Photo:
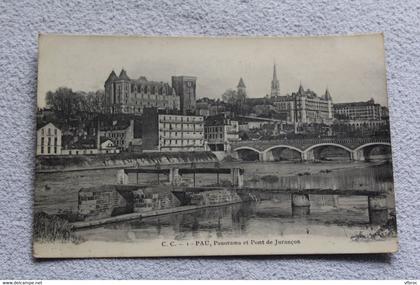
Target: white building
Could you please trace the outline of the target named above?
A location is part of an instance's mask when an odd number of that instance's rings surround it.
[[[159,140],[159,151],[205,151],[204,142],[204,135],[203,116],[171,115],[163,114],[158,116],[159,126],[158,134]]]
[[[204,128],[204,137],[210,150],[215,151],[230,151],[230,143],[239,140],[239,125],[238,121],[229,119],[223,114],[207,118]]]
[[[158,112],[157,108],[145,108],[143,115],[143,140],[142,142],[144,151],[160,151],[164,152],[191,151],[205,151],[204,134],[204,122],[202,116],[196,116],[173,114],[162,112]]]
[[[342,117],[339,119],[362,120],[360,121],[369,120],[381,120],[382,116],[381,111],[382,113],[382,108],[380,104],[375,103],[373,99],[368,100],[370,101],[364,102],[358,102],[342,103],[334,104],[334,112],[337,117]]]
[[[37,130],[37,140],[36,155],[60,155],[62,151],[62,131],[51,122],[44,125]]]
[[[116,122],[113,126],[101,127],[100,134],[101,137],[106,137],[112,140],[116,147],[123,150],[127,150],[131,146],[134,139],[134,120],[130,120],[130,123],[122,123]]]

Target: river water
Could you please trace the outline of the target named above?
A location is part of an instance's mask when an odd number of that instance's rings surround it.
[[[247,202],[226,206],[209,208],[148,218],[141,220],[110,224],[88,229],[78,230],[76,234],[86,240],[121,241],[135,241],[160,238],[171,239],[201,239],[252,236],[256,234],[267,236],[273,235],[278,236],[294,234],[350,236],[357,231],[370,228],[366,196],[357,196],[310,195],[310,210],[304,214],[292,210],[290,194],[276,194],[256,202]],[[282,189],[286,188],[303,189],[308,188],[353,189],[380,190],[387,194],[387,205],[390,211],[394,210],[395,204],[393,191],[392,164],[381,162],[352,162],[335,161],[318,163],[275,163],[225,163],[220,167],[243,167],[245,171],[245,186]],[[55,173],[38,173],[36,183],[35,210],[53,213],[77,211],[77,192],[83,187],[95,186],[103,184],[115,184],[117,169],[107,169],[105,170],[96,170]],[[196,185],[212,184],[216,179],[214,175],[196,175]],[[157,180],[155,175],[145,175],[140,178],[140,182]],[[228,180],[230,176],[221,176],[220,181]],[[266,179],[268,175],[278,177]],[[165,181],[166,177],[160,177],[160,181]],[[193,177],[184,177],[188,180]]]

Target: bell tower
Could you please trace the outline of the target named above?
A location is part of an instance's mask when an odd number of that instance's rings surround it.
[[[196,109],[196,82],[197,78],[192,76],[172,76],[172,86],[175,90],[177,96],[178,95],[180,99],[180,107],[181,113],[185,115],[188,114],[194,114]]]

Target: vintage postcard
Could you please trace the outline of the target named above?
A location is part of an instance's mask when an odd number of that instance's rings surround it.
[[[36,258],[63,257],[116,257],[298,254],[377,253],[394,252],[398,249],[383,34],[351,36],[293,37],[165,37],[40,35],[37,102],[36,181],[35,185],[33,253]]]

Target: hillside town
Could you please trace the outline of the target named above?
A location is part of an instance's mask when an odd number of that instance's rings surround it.
[[[66,87],[47,92],[45,108],[39,108],[37,112],[37,140],[36,155],[41,156],[67,156],[117,154],[125,152],[145,153],[150,152],[190,152],[207,151],[227,153],[231,152],[232,143],[240,141],[278,140],[276,141],[310,138],[372,137],[389,136],[389,126],[388,109],[371,99],[361,102],[334,103],[334,95],[327,87],[322,95],[300,84],[293,93],[283,93],[277,73],[277,66],[274,65],[271,81],[267,79],[268,94],[248,94],[245,79],[239,76],[238,84],[213,98],[201,97],[197,90],[197,82],[199,78],[192,76],[172,76],[170,82],[153,81],[144,76],[132,79],[123,68],[118,75],[113,70],[104,81],[104,89],[93,92],[74,91]]]

